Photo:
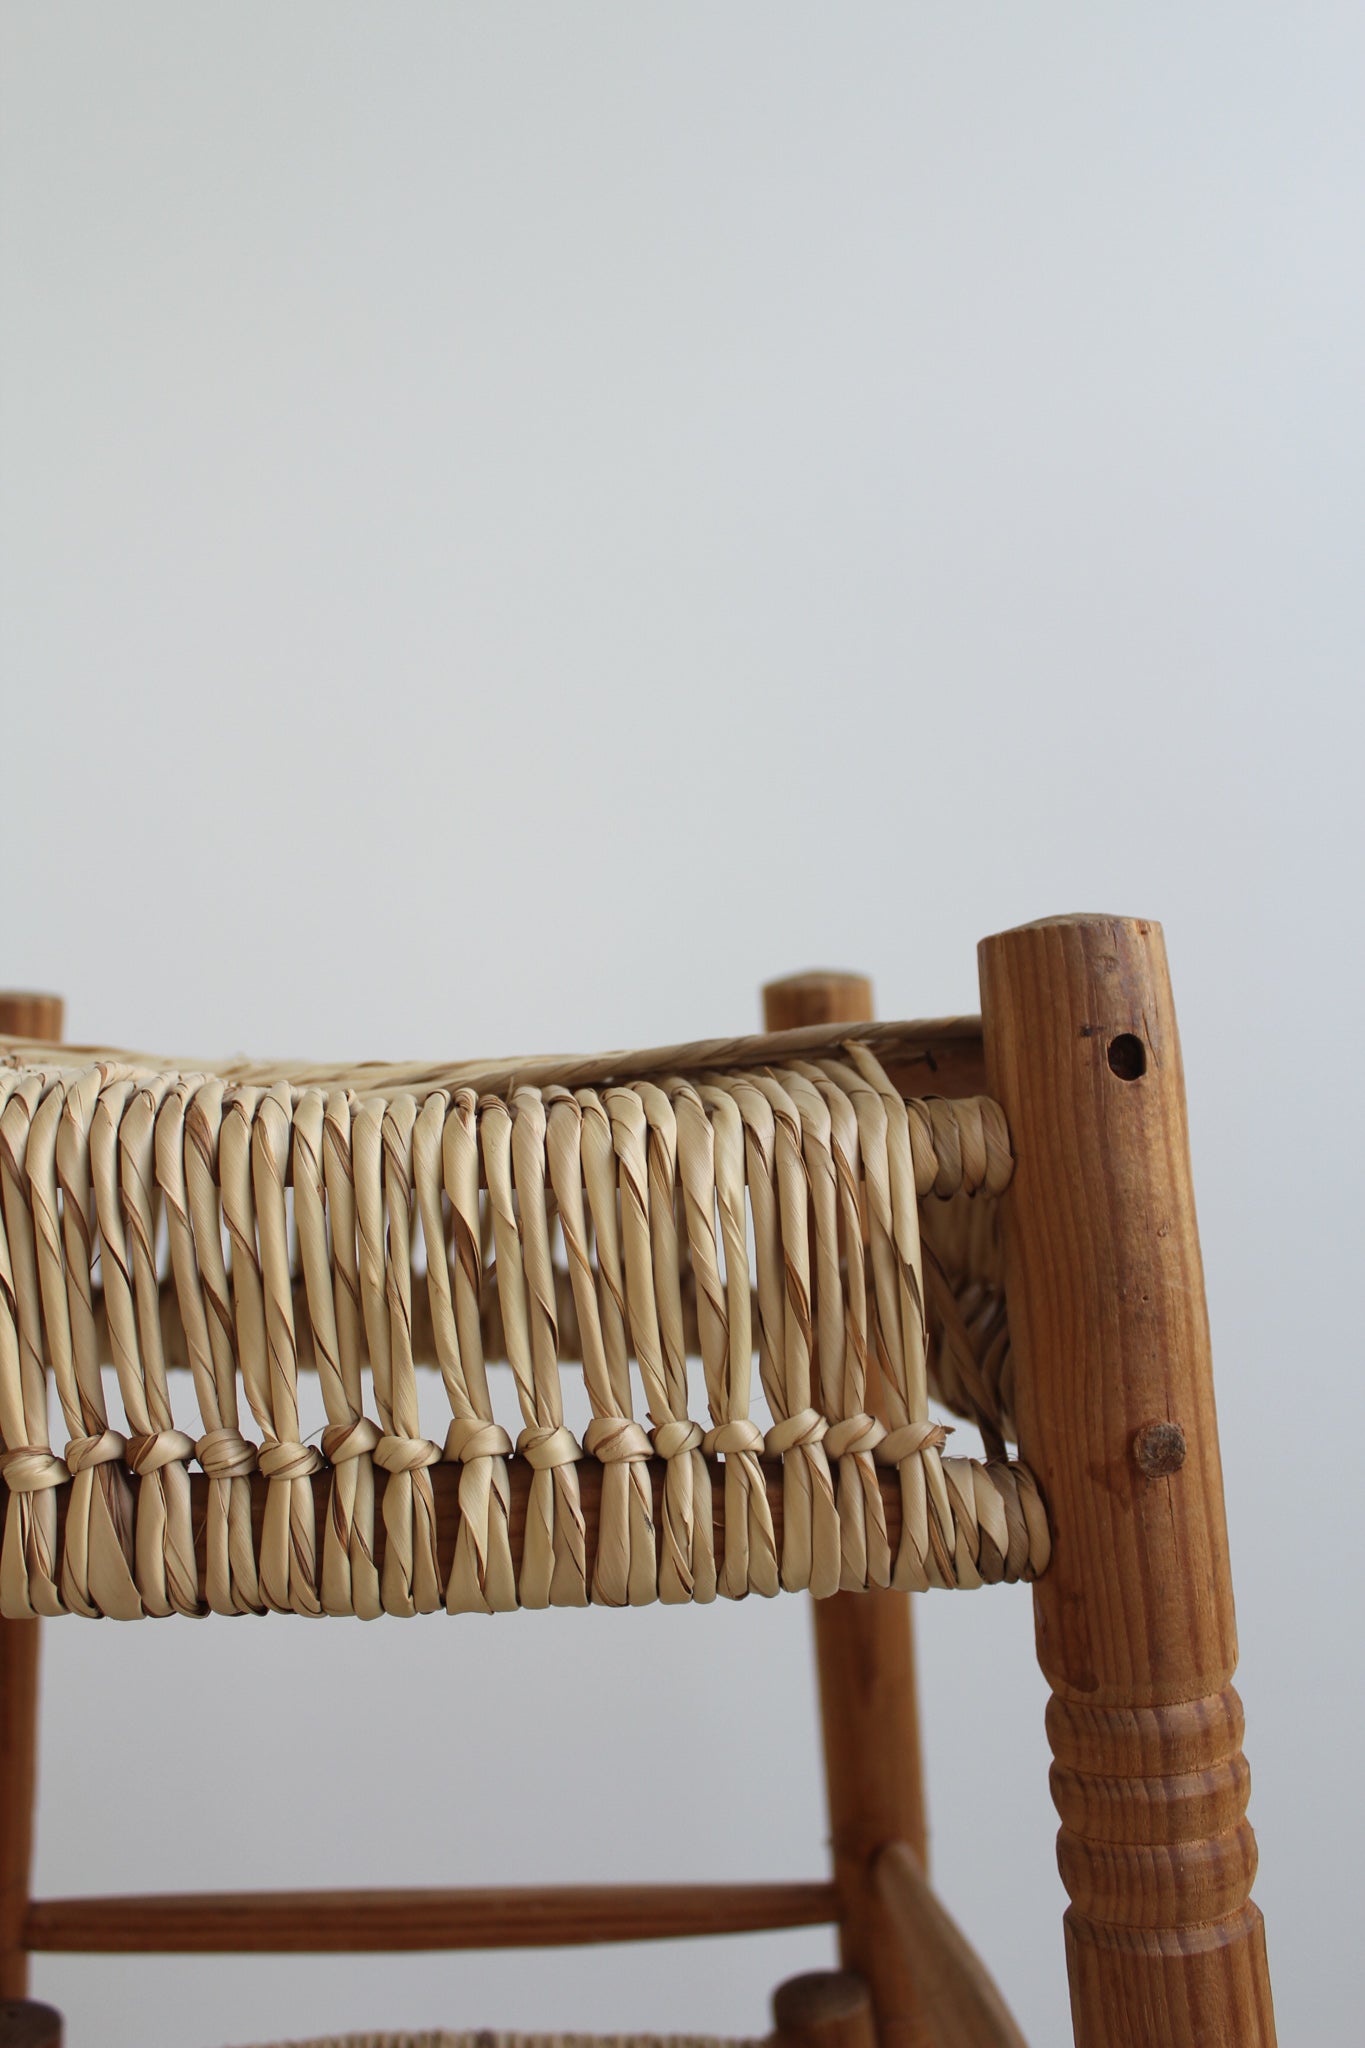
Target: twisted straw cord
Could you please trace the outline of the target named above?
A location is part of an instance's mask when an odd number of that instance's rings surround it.
[[[377,1427],[364,1413],[353,1315],[354,1293],[347,1289],[344,1261],[336,1256],[337,1237],[328,1235],[328,1169],[337,1152],[333,1134],[341,1121],[349,1132],[349,1098],[326,1098],[320,1089],[308,1089],[295,1111],[293,1165],[294,1215],[315,1359],[328,1420],[321,1446],[335,1473],[323,1538],[321,1604],[325,1614],[353,1613],[370,1620],[383,1611],[375,1559],[373,1453],[381,1435]],[[333,1216],[343,1198],[333,1190]],[[344,1177],[347,1193],[354,1186],[348,1172]]]
[[[256,1611],[260,1604],[251,1534],[249,1476],[256,1466],[255,1454],[239,1435],[235,1373],[220,1323],[211,1324],[209,1298],[196,1254],[190,1183],[196,1164],[203,1169],[196,1142],[186,1143],[186,1115],[194,1097],[194,1083],[180,1079],[168,1089],[156,1120],[155,1171],[166,1220],[170,1262],[183,1315],[183,1329],[203,1429],[194,1450],[210,1481],[205,1541],[208,1564],[205,1591],[210,1611],[229,1614]]]
[[[583,1438],[585,1450],[603,1463],[602,1517],[591,1592],[593,1601],[612,1606],[648,1604],[657,1597],[652,1498],[645,1466],[652,1452],[648,1436],[633,1417],[626,1349],[619,1316],[609,1341],[599,1309],[584,1196],[583,1105],[565,1090],[551,1089],[546,1124],[546,1146],[551,1188],[556,1203],[578,1319],[585,1384],[594,1413]]]
[[[744,1118],[765,1163],[775,1175],[778,1196],[777,1237],[780,1242],[783,1289],[781,1357],[763,1380],[775,1426],[765,1436],[764,1450],[783,1459],[784,1501],[783,1585],[789,1589],[808,1586],[818,1597],[837,1591],[842,1573],[840,1529],[832,1478],[823,1444],[827,1423],[812,1404],[812,1281],[807,1219],[813,1177],[818,1184],[833,1167],[821,1145],[823,1132],[817,1119],[810,1162],[806,1158],[799,1110],[785,1087],[773,1076],[761,1074],[735,1092]],[[821,1207],[815,1204],[818,1247],[826,1268],[837,1268],[837,1257],[828,1244],[820,1246]],[[769,1319],[775,1330],[777,1311],[774,1300]],[[764,1229],[771,1234],[774,1219],[767,1215]]]
[[[887,1433],[881,1422],[868,1412],[869,1314],[860,1187],[861,1172],[857,1114],[847,1094],[819,1067],[801,1067],[800,1082],[814,1084],[815,1098],[801,1092],[803,1125],[815,1130],[823,1147],[827,1142],[837,1222],[836,1247],[842,1284],[836,1297],[842,1313],[842,1330],[821,1325],[821,1373],[824,1412],[837,1417],[826,1440],[826,1454],[837,1466],[843,1588],[889,1584],[892,1569],[884,1508],[873,1455]],[[828,1274],[821,1283],[822,1313],[830,1306],[824,1300],[834,1277]],[[827,1209],[831,1194],[823,1187],[819,1199]]]
[[[554,1336],[553,1288],[547,1288],[548,1245],[545,1224],[543,1109],[538,1098],[518,1092],[511,1108],[496,1097],[484,1104],[480,1123],[482,1152],[493,1219],[499,1298],[524,1425],[516,1445],[534,1473],[520,1588],[521,1605],[586,1605],[587,1593],[583,1521],[574,1466],[582,1451],[564,1424]]]
[[[748,1423],[752,1365],[752,1317],[746,1231],[743,1127],[734,1099],[721,1088],[678,1083],[677,1113],[685,1217],[694,1268],[699,1278],[698,1321],[712,1430],[704,1441],[708,1448],[723,1448],[727,1540],[719,1592],[737,1599],[752,1591],[770,1598],[780,1585],[776,1536],[758,1453],[763,1446]]]
[[[412,1285],[413,1133],[418,1109],[412,1094],[403,1093],[390,1103],[382,1118],[381,1135],[384,1204],[388,1217],[384,1272],[391,1345],[388,1409],[389,1432],[375,1445],[374,1461],[391,1476],[384,1495],[383,1511],[388,1534],[383,1585],[386,1611],[405,1614],[439,1611],[445,1593],[436,1556],[436,1520],[429,1469],[442,1459],[441,1446],[422,1437],[412,1347]]]
[[[483,1241],[477,1099],[470,1090],[458,1090],[444,1123],[442,1149],[444,1182],[452,1213],[453,1320],[452,1349],[442,1368],[455,1417],[447,1436],[445,1456],[460,1463],[460,1529],[445,1601],[448,1611],[506,1611],[518,1605],[516,1576],[510,1546],[510,1483],[506,1464],[512,1448],[506,1433],[494,1423],[482,1342]]]
[[[661,1239],[674,1229],[672,1200],[659,1203],[660,1151],[668,1147],[669,1132],[660,1128],[656,1106],[653,1135],[643,1099],[633,1090],[613,1087],[602,1099],[609,1123],[612,1161],[619,1179],[621,1245],[628,1326],[653,1426],[652,1447],[666,1463],[659,1597],[664,1603],[715,1598],[716,1574],[710,1539],[709,1475],[702,1456],[703,1430],[688,1415],[685,1360],[680,1365],[665,1292],[663,1325],[656,1279],[654,1223]],[[665,1281],[676,1254],[676,1242],[658,1255]],[[595,1210],[606,1218],[600,1191]]]
[[[202,1360],[200,1463],[211,1482],[206,1542],[210,1567],[205,1591],[213,1611],[231,1613],[266,1611],[251,1522],[250,1473],[257,1468],[257,1452],[240,1436],[239,1385],[232,1289],[223,1250],[225,1215],[221,1193],[220,1142],[224,1088],[220,1081],[210,1078],[197,1085],[187,1082],[183,1108],[174,1089],[163,1106],[165,1137],[159,1168],[167,1204],[174,1275],[180,1295],[196,1325],[196,1342],[207,1342],[207,1359]]]
[[[269,1481],[259,1555],[259,1586],[263,1605],[275,1611],[319,1615],[315,1507],[309,1477],[321,1464],[320,1454],[300,1441],[292,1312],[283,1302],[283,1274],[287,1259],[284,1189],[287,1149],[283,1099],[253,1086],[232,1091],[224,1106],[219,1141],[223,1217],[232,1249],[231,1277],[240,1374],[247,1399],[264,1439],[258,1453],[258,1469]]]
[[[62,1560],[62,1595],[70,1611],[129,1620],[145,1612],[130,1560],[134,1551],[135,1504],[126,1461],[127,1438],[110,1429],[101,1375],[91,1279],[95,1251],[89,1136],[104,1074],[94,1069],[64,1078],[50,1092],[34,1122],[25,1159],[35,1194],[35,1220],[42,1218],[38,1234],[48,1346],[68,1431],[67,1462],[74,1476]],[[52,1228],[59,1199],[61,1211],[60,1239]],[[70,1372],[65,1367],[69,1338]]]
[[[47,1074],[0,1075],[0,1210],[5,1224],[0,1252],[0,1425],[6,1447],[0,1468],[10,1492],[0,1573],[0,1600],[5,1612],[26,1616],[64,1611],[57,1580],[57,1519],[54,1489],[67,1478],[66,1466],[51,1453],[36,1282],[37,1266],[25,1155],[33,1117],[50,1083]]]

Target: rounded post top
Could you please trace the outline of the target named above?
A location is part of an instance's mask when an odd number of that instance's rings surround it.
[[[58,1041],[62,1035],[64,1003],[61,996],[45,992],[0,989],[0,1032],[17,1037],[48,1041]]]
[[[802,994],[834,988],[853,990],[870,990],[871,984],[868,976],[849,970],[827,969],[811,969],[774,979],[764,984],[764,995],[771,991],[782,991]]]
[[[1162,926],[1155,920],[1116,913],[1076,912],[1056,915],[1027,921],[984,938],[980,944],[987,945],[1020,935],[1057,929],[1088,928],[1111,930],[1115,927],[1129,927],[1141,936],[1153,932],[1160,934]]]
[[[873,2048],[875,2038],[869,1989],[864,1979],[850,1970],[808,1972],[778,1985],[771,2000],[778,2048],[814,2048],[814,2044],[825,2044],[825,2048]]]
[[[765,1028],[775,1032],[807,1025],[867,1021],[875,1015],[872,984],[868,976],[841,970],[810,970],[766,983],[762,990]]]

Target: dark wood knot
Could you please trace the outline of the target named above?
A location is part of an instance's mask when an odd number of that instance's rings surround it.
[[[1134,1461],[1146,1477],[1155,1478],[1170,1476],[1180,1469],[1187,1455],[1187,1443],[1183,1428],[1177,1423],[1165,1420],[1149,1422],[1135,1433],[1132,1448]]]

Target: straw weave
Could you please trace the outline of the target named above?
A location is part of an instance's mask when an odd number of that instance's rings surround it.
[[[384,2034],[364,2033],[280,2043],[275,2048],[766,2048],[759,2040],[719,2039],[705,2036],[632,2034],[597,2036],[578,2033],[560,2034],[518,2034],[488,2031],[464,2032],[431,2031]]]
[[[1002,1457],[1009,1390],[981,1368],[980,1318],[963,1296],[984,1253],[958,1217],[1009,1181],[1005,1121],[991,1101],[902,1100],[873,1049],[896,1048],[896,1027],[862,1028],[851,1042],[807,1032],[715,1045],[588,1061],[454,1068],[271,1069],[237,1063],[215,1076],[117,1055],[10,1044],[0,1060],[0,1469],[8,1489],[0,1612],[132,1617],[178,1613],[414,1614],[715,1598],[891,1584],[914,1589],[1034,1576],[1048,1561],[1047,1527],[1030,1475]],[[929,1416],[930,1295],[936,1298],[933,1350],[954,1400],[987,1428],[988,1462],[945,1456],[946,1428]],[[486,1365],[505,1356],[523,1418],[515,1443],[493,1415]],[[315,1369],[328,1419],[319,1446],[300,1440],[299,1373]],[[592,1418],[580,1439],[565,1425],[560,1364],[580,1363]],[[436,1365],[445,1399],[444,1440],[424,1433],[418,1366]],[[601,1466],[600,1528],[589,1560],[578,1471],[584,1458]],[[442,1462],[458,1467],[458,1526],[439,1531],[431,1471]],[[177,1427],[170,1378],[179,1363],[191,1372],[198,1426]],[[530,1470],[520,1557],[511,1540],[512,1461]],[[902,1515],[893,1556],[878,1473],[897,1471]],[[769,1505],[762,1460],[782,1461],[781,1540]],[[919,1203],[941,1209],[941,1247],[924,1258]],[[688,1354],[701,1357],[706,1415],[689,1412]],[[713,1543],[712,1475],[724,1489],[724,1548]],[[48,1427],[53,1390],[68,1437],[59,1455]],[[205,1474],[206,1507],[196,1522],[190,1464]],[[252,1475],[265,1482],[264,1522],[253,1528]],[[121,1412],[111,1415],[101,1363],[111,1363]],[[664,1464],[657,1517],[649,1469]],[[325,1513],[312,1481],[328,1472]]]

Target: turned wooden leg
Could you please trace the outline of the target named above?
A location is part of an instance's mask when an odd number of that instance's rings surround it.
[[[902,1947],[874,1877],[877,1853],[891,1841],[908,1842],[923,1865],[927,1853],[910,1596],[894,1590],[843,1592],[812,1603],[834,1872],[840,1898],[840,1953],[845,1969],[864,1978],[870,1991],[881,2048],[926,2048],[930,2040]],[[871,984],[862,976],[825,973],[802,975],[767,985],[764,992],[765,1023],[771,1031],[813,1024],[868,1021],[873,1015]]]
[[[36,1620],[0,1620],[0,2000],[22,2000],[28,1984],[28,1958],[22,1941],[29,1899],[36,1775],[39,1624]],[[0,1033],[52,1042],[60,1041],[63,1018],[60,997],[0,991]]]
[[[1023,927],[984,941],[979,954],[989,1085],[1008,1116],[1017,1169],[1005,1200],[1006,1280],[1016,1377],[1020,1454],[1039,1480],[1052,1522],[1053,1563],[1034,1591],[1038,1658],[1054,1692],[1048,1713],[1062,1875],[1072,1902],[1064,1920],[1077,2048],[1270,2048],[1275,2036],[1261,1916],[1248,1897],[1255,1866],[1240,1705],[1231,1686],[1236,1644],[1203,1280],[1191,1184],[1180,1052],[1160,926],[1142,921],[1085,915]]]

